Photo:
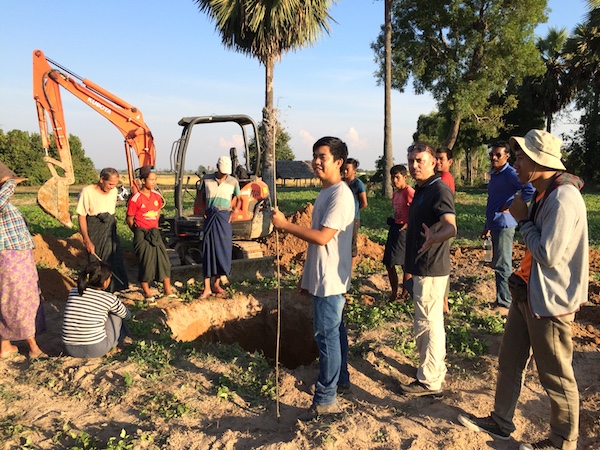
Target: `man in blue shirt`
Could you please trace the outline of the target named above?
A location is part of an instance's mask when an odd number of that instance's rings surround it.
[[[512,300],[508,285],[508,279],[512,272],[512,259],[513,241],[517,223],[508,210],[516,193],[520,191],[523,199],[527,202],[533,197],[534,187],[529,183],[522,185],[518,178],[515,170],[508,162],[510,152],[507,142],[498,142],[492,146],[489,154],[492,168],[490,172],[490,180],[488,184],[488,196],[486,210],[486,223],[482,238],[486,239],[491,235],[493,250],[492,265],[495,271],[496,287],[496,305],[508,308]]]
[[[368,204],[366,190],[364,183],[356,176],[356,172],[359,165],[359,161],[353,158],[347,158],[342,174],[344,180],[348,185],[354,196],[355,202],[355,215],[352,238],[352,264],[355,265],[358,254],[357,241],[357,237],[360,224],[360,210],[364,209]]]

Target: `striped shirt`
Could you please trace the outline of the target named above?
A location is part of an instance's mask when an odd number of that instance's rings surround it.
[[[89,345],[101,342],[106,338],[105,324],[110,313],[114,314],[124,319],[130,319],[131,313],[125,306],[114,294],[104,291],[91,288],[87,288],[80,297],[76,286],[70,292],[64,311],[62,333],[62,339],[65,344],[74,345]]]
[[[238,180],[230,175],[229,175],[221,182],[217,181],[215,173],[204,176],[200,189],[205,191],[206,199],[206,208],[207,210],[213,207],[222,210],[231,210],[231,204],[233,196],[240,196],[240,189]]]
[[[0,188],[0,251],[9,250],[29,250],[35,247],[33,240],[23,217],[17,208],[9,202],[15,192],[16,183],[14,179],[9,179],[4,182]]]

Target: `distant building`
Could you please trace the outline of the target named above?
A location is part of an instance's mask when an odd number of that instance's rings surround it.
[[[290,161],[285,160],[276,162],[276,176],[278,184],[285,186],[316,186],[320,185],[320,181],[313,172],[311,161]]]

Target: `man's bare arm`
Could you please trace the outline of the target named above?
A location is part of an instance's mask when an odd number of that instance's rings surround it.
[[[441,227],[434,233],[423,223],[423,234],[426,239],[423,245],[418,252],[422,253],[429,249],[434,243],[441,243],[455,236],[457,232],[456,221],[456,216],[453,214],[445,214],[440,217]]]
[[[87,215],[78,215],[78,220],[81,236],[82,234],[84,244],[88,252],[92,255],[95,251],[95,246],[91,241],[88,234],[87,219]]]
[[[289,233],[309,243],[320,245],[325,245],[334,237],[338,230],[326,227],[323,227],[319,230],[300,226],[289,222],[279,210],[274,210],[272,214],[272,222],[275,227],[281,230]]]

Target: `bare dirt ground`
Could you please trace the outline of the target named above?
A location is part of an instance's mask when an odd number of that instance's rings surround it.
[[[300,423],[296,417],[311,404],[311,392],[318,370],[311,334],[311,302],[290,289],[282,290],[279,418],[275,401],[256,402],[242,394],[218,395],[217,385],[231,368],[224,360],[196,352],[185,358],[170,358],[166,353],[164,364],[173,366],[168,371],[142,367],[131,358],[110,357],[86,360],[64,356],[60,339],[61,317],[74,272],[86,262],[79,235],[66,240],[38,234],[35,238],[48,329],[37,338],[48,358],[29,362],[22,342],[20,355],[0,362],[0,444],[7,448],[95,448],[264,449],[517,449],[520,441],[539,441],[547,435],[549,403],[532,364],[523,388],[515,419],[517,428],[510,441],[502,442],[466,430],[457,423],[457,415],[464,411],[478,415],[488,415],[493,399],[499,336],[484,336],[490,343],[488,355],[471,360],[449,353],[444,399],[410,398],[399,395],[398,382],[409,382],[415,374],[415,362],[393,349],[392,328],[406,326],[411,340],[410,319],[365,332],[351,331],[350,368],[354,394],[339,400],[347,412],[341,420]],[[276,290],[241,288],[223,298],[180,302],[161,298],[156,306],[136,311],[138,320],[161,320],[172,329],[176,339],[189,340],[201,335],[226,342],[240,342],[246,348],[262,348],[267,356],[274,354],[277,295]],[[577,314],[574,330],[574,364],[581,398],[580,449],[600,449],[600,309],[600,286],[596,274],[600,273],[600,253],[591,251],[590,303]],[[494,292],[492,270],[482,263],[482,249],[453,247],[451,288],[482,299],[479,307],[505,315],[506,310],[491,307]],[[375,306],[384,299],[390,287],[383,272],[359,279],[360,302]],[[294,273],[301,270],[305,245],[291,236],[280,236],[281,268]],[[359,264],[374,266],[381,258],[383,248],[361,235]],[[132,308],[143,296],[135,284],[122,298]],[[310,209],[296,213],[294,219],[298,224],[309,220]],[[135,257],[127,255],[132,280],[136,280]],[[274,237],[265,241],[265,250],[272,253],[276,247]],[[100,443],[82,446],[86,433]],[[521,258],[523,246],[515,245],[515,261]],[[186,413],[171,407],[184,404]]]

